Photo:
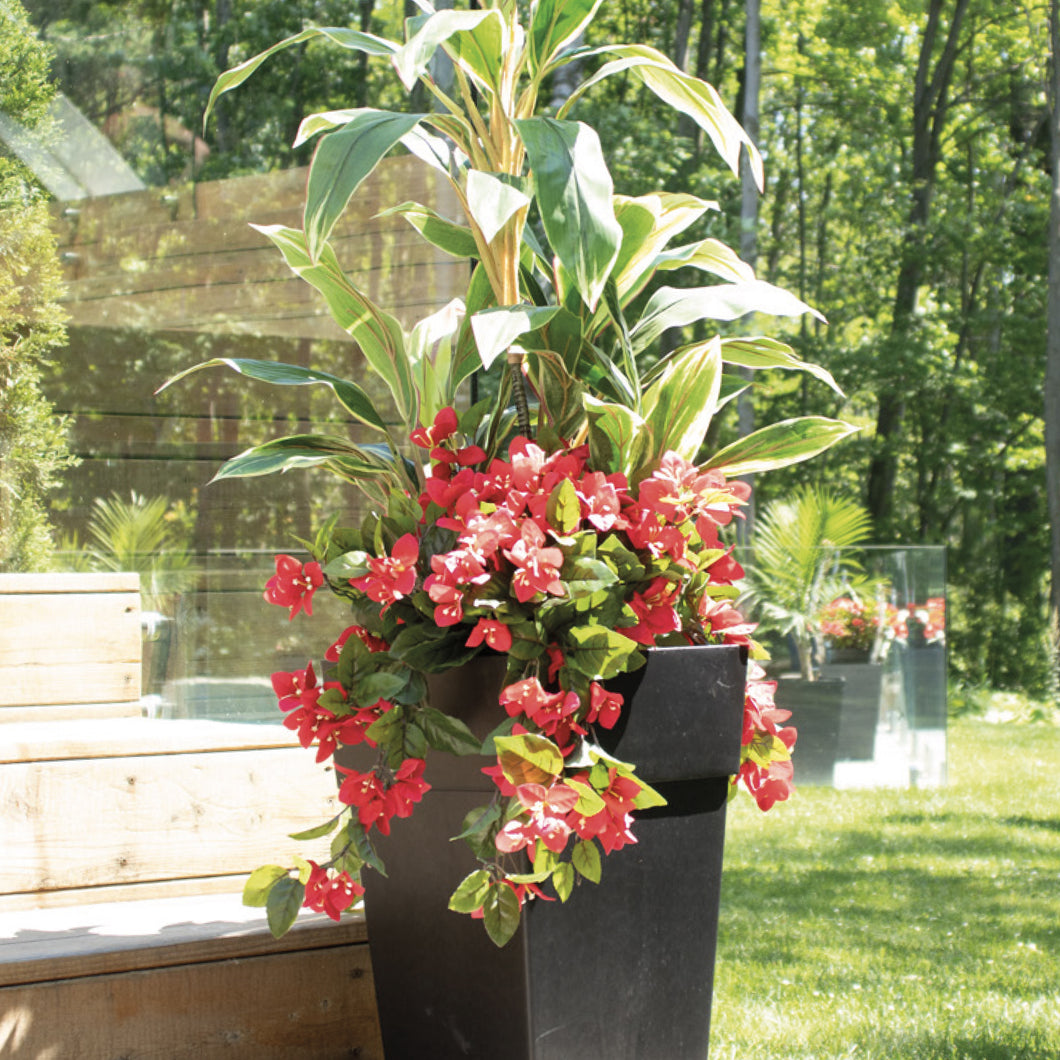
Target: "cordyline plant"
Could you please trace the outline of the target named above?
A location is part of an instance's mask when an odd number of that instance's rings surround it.
[[[812,311],[791,294],[758,280],[732,250],[712,238],[671,245],[715,204],[686,194],[615,195],[596,132],[572,116],[584,91],[616,72],[633,78],[704,129],[734,173],[744,150],[761,185],[760,155],[713,90],[646,45],[576,46],[600,0],[537,0],[524,28],[513,0],[493,0],[476,11],[432,10],[407,21],[404,44],[344,28],[308,28],[221,76],[209,101],[244,82],[271,53],[314,38],[388,59],[407,90],[421,84],[438,109],[413,115],[361,108],[309,115],[297,141],[320,137],[309,171],[303,227],[261,226],[295,272],[315,287],[391,393],[396,414],[384,415],[356,382],[311,369],[249,360],[214,360],[246,376],[280,385],[324,384],[375,440],[365,443],[307,434],[268,442],[233,458],[218,473],[224,479],[320,465],[362,491],[370,512],[356,529],[327,522],[315,538],[309,563],[281,555],[265,598],[298,613],[322,584],[349,600],[352,622],[324,655],[334,664],[323,680],[313,667],[272,677],[287,723],[323,762],[342,744],[376,748],[375,764],[365,772],[340,769],[342,810],[335,820],[296,839],[334,834],[330,862],[260,868],[247,884],[246,900],[266,905],[274,932],[290,927],[302,903],[336,917],[359,896],[362,866],[385,871],[373,843],[429,791],[423,770],[428,751],[494,756],[495,798],[452,829],[471,845],[480,866],[455,890],[450,907],[481,918],[496,944],[511,938],[529,896],[567,898],[577,879],[599,880],[601,856],[632,842],[633,812],[662,801],[630,765],[603,753],[594,734],[615,724],[624,704],[607,679],[643,665],[643,647],[681,643],[753,644],[752,628],[732,606],[742,572],[718,535],[748,499],[748,488],[733,477],[804,460],[851,432],[845,423],[813,417],[770,425],[704,458],[701,451],[712,417],[744,385],[723,375],[723,366],[806,370],[834,388],[829,374],[767,337],[710,338],[658,355],[658,340],[665,330],[757,312],[790,316]],[[464,216],[454,221],[411,201],[391,207],[440,250],[475,263],[465,296],[407,331],[349,280],[328,237],[360,182],[399,144],[452,186]],[[754,679],[747,688],[741,780],[765,809],[790,793],[793,731],[772,704],[772,685]],[[495,730],[483,743],[460,721],[430,706],[425,678],[492,650],[508,659]],[[538,114],[538,97],[554,72],[576,59],[599,67],[552,115]],[[503,356],[509,365],[495,399],[462,409],[461,384]],[[719,281],[696,287],[646,289],[659,273],[694,268]],[[447,92],[430,74],[439,48],[453,61],[453,88]]]

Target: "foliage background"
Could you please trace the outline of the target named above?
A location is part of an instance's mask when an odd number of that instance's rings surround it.
[[[1044,347],[1050,169],[1047,118],[1048,7],[1039,0],[761,0],[762,83],[759,143],[766,158],[767,188],[760,204],[757,266],[763,278],[787,286],[825,312],[828,327],[804,319],[787,338],[808,358],[829,367],[847,394],[846,402],[782,373],[757,389],[753,405],[763,420],[804,413],[840,415],[864,426],[861,436],[804,467],[776,473],[756,483],[760,504],[810,480],[867,502],[877,543],[946,544],[949,548],[951,667],[960,681],[1045,692],[1056,688],[1048,621],[1048,521],[1044,488]],[[112,136],[141,175],[151,183],[202,180],[305,163],[306,154],[286,148],[301,114],[342,104],[395,104],[393,80],[382,68],[313,44],[279,57],[256,75],[253,89],[224,98],[217,122],[201,132],[201,110],[216,74],[308,23],[353,25],[393,35],[407,5],[393,0],[362,0],[354,6],[329,0],[26,0],[39,37],[54,50],[53,75],[75,103]],[[720,200],[721,210],[705,224],[711,233],[739,245],[739,193],[689,128],[659,125],[657,107],[632,82],[615,77],[587,96],[576,116],[598,125],[619,191],[635,193],[661,185]],[[645,40],[714,84],[737,114],[742,111],[746,7],[736,0],[606,0],[590,40]],[[735,433],[734,415],[720,430]]]

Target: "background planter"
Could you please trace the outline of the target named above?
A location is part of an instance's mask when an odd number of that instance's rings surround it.
[[[602,884],[580,883],[567,903],[530,902],[519,931],[506,948],[496,949],[478,921],[447,911],[448,895],[477,864],[465,843],[448,841],[467,812],[489,801],[494,786],[480,771],[491,759],[429,757],[426,776],[433,788],[407,821],[394,821],[393,834],[377,842],[389,878],[365,871],[366,914],[384,1044],[390,1060],[418,1057],[494,1060],[669,1060],[707,1055],[728,777],[739,768],[746,659],[738,646],[652,649],[646,668],[611,684],[627,697],[621,726],[608,735],[608,751],[638,765],[638,774],[668,797],[669,806],[639,814],[634,829],[639,842],[604,860]],[[432,705],[461,717],[481,736],[497,725],[503,660],[482,658],[470,666],[431,679]],[[346,752],[339,764],[356,764]]]
[[[821,669],[823,679],[843,680],[842,700],[836,756],[839,760],[870,760],[874,758],[876,732],[879,723],[882,680],[882,665],[868,662],[868,653],[864,653],[864,660],[851,659],[840,655]]]
[[[775,699],[777,706],[793,712],[789,723],[797,730],[798,736],[794,751],[795,784],[831,785],[834,781],[834,767],[838,756],[840,724],[844,681],[840,679],[823,679],[812,681],[791,677],[783,677],[778,680]]]

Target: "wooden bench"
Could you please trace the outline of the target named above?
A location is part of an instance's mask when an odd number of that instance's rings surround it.
[[[92,716],[97,703],[30,703],[24,689],[53,684],[51,671],[0,685],[0,1056],[16,1058],[203,1058],[382,1057],[363,919],[336,925],[325,917],[305,914],[285,939],[273,940],[261,911],[244,908],[239,894],[247,872],[260,863],[287,859],[302,845],[284,841],[284,835],[317,824],[337,809],[334,782],[282,726],[108,715],[123,698],[103,698],[104,716]],[[58,644],[91,673],[101,673],[108,636],[95,636],[105,620],[90,618],[85,600],[65,605],[81,613],[87,636],[71,647],[47,629],[55,609],[7,604],[26,592],[8,593],[0,576],[0,676],[17,670],[12,645]],[[139,685],[138,658],[123,663]],[[107,600],[104,611],[131,615]],[[24,625],[8,637],[15,619]]]

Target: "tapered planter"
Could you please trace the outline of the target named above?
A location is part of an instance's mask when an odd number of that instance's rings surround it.
[[[821,671],[823,679],[841,679],[843,683],[842,699],[836,756],[840,760],[870,760],[874,758],[876,733],[879,722],[883,667],[877,663],[870,663],[868,651],[856,659],[853,655],[834,652]]]
[[[639,842],[605,858],[601,884],[580,882],[567,902],[529,902],[519,931],[504,949],[495,948],[478,921],[447,910],[448,896],[477,863],[464,842],[449,842],[467,811],[487,803],[494,787],[479,770],[491,760],[432,755],[425,775],[433,787],[409,819],[393,821],[393,834],[378,841],[389,878],[365,871],[367,926],[387,1060],[470,1058],[490,1060],[705,1060],[708,1044],[728,779],[739,767],[746,658],[738,646],[652,649],[646,667],[611,684],[627,698],[620,726],[607,735],[607,751],[637,765],[638,775],[666,795],[668,806],[638,814],[633,830]],[[431,701],[485,736],[502,717],[496,698],[504,675],[501,659],[486,659],[431,680]]]
[[[811,785],[830,785],[834,783],[834,771],[839,749],[840,724],[844,683],[842,679],[822,679],[810,681],[794,677],[784,677],[778,681],[775,699],[777,706],[792,712],[790,723],[797,731],[795,783]]]

